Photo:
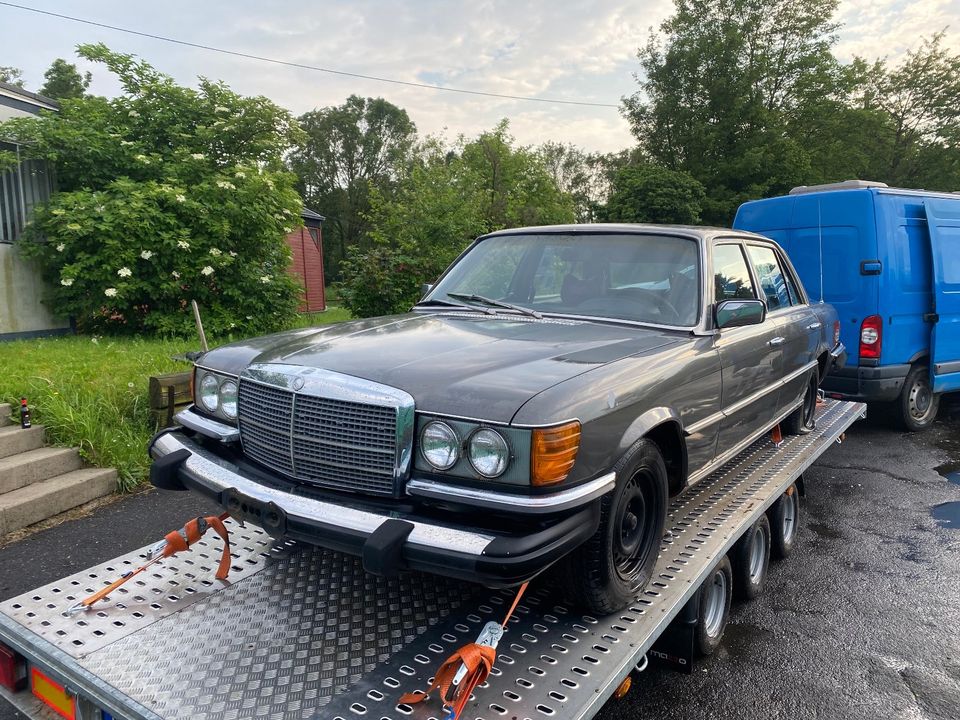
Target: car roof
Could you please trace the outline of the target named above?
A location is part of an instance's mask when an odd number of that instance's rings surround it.
[[[602,233],[647,234],[670,235],[702,240],[706,240],[716,237],[741,237],[770,240],[764,236],[746,231],[727,228],[705,226],[657,224],[603,223],[532,226],[500,230],[484,235],[479,239],[504,236],[535,234],[593,234]]]

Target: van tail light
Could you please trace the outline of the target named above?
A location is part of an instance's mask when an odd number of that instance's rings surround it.
[[[12,693],[18,692],[26,687],[27,681],[27,669],[25,659],[7,646],[0,644],[0,685]]]
[[[833,327],[833,346],[836,347],[840,342],[840,331],[841,325],[839,320],[834,322]]]
[[[860,337],[859,354],[860,358],[873,359],[879,359],[880,357],[882,342],[882,318],[878,315],[873,315],[865,318],[861,324]]]

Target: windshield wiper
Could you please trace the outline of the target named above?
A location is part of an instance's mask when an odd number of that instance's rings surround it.
[[[473,311],[478,310],[473,306],[458,302],[453,302],[435,298],[433,298],[416,303],[416,307],[418,307],[435,304],[466,309]],[[480,308],[480,311],[492,315],[496,315],[495,310]]]
[[[467,301],[478,302],[489,306],[515,310],[525,315],[538,319],[542,319],[542,314],[535,310],[514,304],[488,298],[477,294],[451,293],[447,292],[446,295],[455,299]]]

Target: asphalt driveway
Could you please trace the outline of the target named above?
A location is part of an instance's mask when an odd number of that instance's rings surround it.
[[[873,420],[856,424],[842,445],[831,448],[809,472],[798,548],[789,560],[772,566],[765,594],[751,604],[735,606],[723,647],[686,676],[653,666],[638,678],[626,699],[608,704],[599,718],[702,719],[707,718],[809,718],[945,720],[960,719],[960,473],[960,422],[959,418],[943,420],[925,435],[902,435]],[[0,549],[0,599],[5,599],[156,540],[191,516],[212,509],[190,494],[149,492],[123,499],[84,518],[67,522]],[[0,720],[24,717],[0,700]]]

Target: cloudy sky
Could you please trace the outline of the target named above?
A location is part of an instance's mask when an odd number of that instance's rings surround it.
[[[615,0],[520,2],[516,0],[421,0],[231,1],[166,0],[147,4],[128,0],[88,0],[82,4],[62,0],[20,0],[16,4],[192,42],[292,62],[407,81],[527,97],[543,97],[614,105],[635,89],[636,51],[672,9],[672,0]],[[199,75],[223,80],[243,94],[263,94],[298,114],[317,107],[341,103],[350,93],[383,97],[406,109],[422,132],[472,135],[507,117],[518,140],[528,145],[550,139],[574,143],[590,150],[613,151],[632,145],[629,129],[615,107],[587,107],[473,96],[344,77],[239,58],[45,16],[0,4],[0,64],[22,68],[27,89],[39,89],[43,72],[56,56],[74,60],[73,49],[77,43],[102,41],[115,50],[137,54],[186,85]],[[838,20],[844,23],[835,52],[844,60],[853,56],[898,58],[922,36],[949,26],[948,45],[960,50],[960,0],[841,0]],[[95,93],[113,95],[119,88],[103,70],[93,65]]]

